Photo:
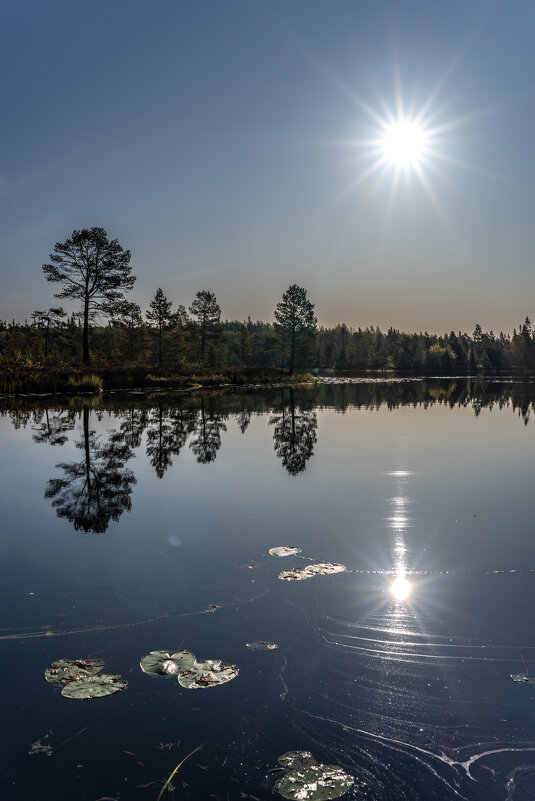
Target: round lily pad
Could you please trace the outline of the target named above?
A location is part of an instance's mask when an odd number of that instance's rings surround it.
[[[284,798],[299,801],[307,799],[311,801],[328,801],[339,797],[349,791],[355,782],[340,766],[318,764],[310,752],[288,752],[279,757],[278,762],[289,769],[276,785],[276,789]]]
[[[279,579],[288,581],[295,580],[295,581],[304,580],[319,575],[335,574],[336,573],[344,572],[348,569],[344,565],[336,563],[327,562],[323,563],[318,563],[306,566],[305,568],[297,569],[297,568],[281,572],[279,575]]]
[[[141,659],[140,664],[141,669],[146,673],[150,675],[177,675],[183,670],[191,668],[195,661],[195,657],[190,651],[184,650],[176,652],[172,654],[166,651],[160,650],[152,651]]]
[[[195,660],[194,664],[189,668],[178,673],[178,682],[182,687],[190,689],[196,689],[216,686],[227,682],[235,678],[238,674],[238,668],[234,665],[223,664],[219,659],[209,659],[199,662]]]
[[[350,790],[354,783],[353,778],[344,772],[341,767],[315,763],[288,772],[280,781],[277,786],[277,792],[285,798],[300,801],[307,799],[311,801],[327,801],[338,798]]]
[[[127,682],[121,679],[119,675],[111,674],[101,674],[99,675],[86,677],[67,682],[61,693],[64,697],[75,699],[85,699],[101,697],[113,694],[127,688]]]
[[[250,643],[246,643],[246,647],[251,650],[274,650],[278,648],[278,646],[276,643],[264,641],[254,641]]]
[[[301,552],[301,548],[294,546],[279,546],[269,549],[269,554],[273,556],[280,557],[285,557],[297,554]]]
[[[104,664],[101,660],[91,659],[84,660],[60,659],[52,663],[51,667],[47,668],[44,673],[45,679],[49,682],[68,682],[86,677],[95,676],[102,670]]]

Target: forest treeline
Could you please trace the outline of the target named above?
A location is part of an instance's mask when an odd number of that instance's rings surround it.
[[[145,365],[165,375],[195,366],[219,371],[229,368],[277,369],[293,375],[295,369],[326,368],[359,371],[398,371],[409,374],[448,375],[463,373],[501,373],[509,371],[535,372],[535,336],[528,316],[513,334],[484,332],[478,323],[472,334],[451,331],[442,335],[423,333],[405,333],[391,327],[384,333],[379,327],[351,328],[344,324],[319,328],[306,288],[291,284],[274,307],[273,322],[223,320],[221,308],[213,291],[199,290],[188,307],[173,302],[159,287],[145,312],[124,295],[132,289],[136,278],[131,274],[130,251],[123,249],[116,239],[110,240],[102,227],[75,230],[65,242],[57,242],[48,263],[41,265],[46,280],[57,285],[54,297],[76,303],[77,311],[68,315],[61,305],[35,311],[24,323],[0,321],[0,365],[52,365],[56,364]]]
[[[415,375],[452,375],[466,373],[501,373],[512,371],[535,373],[535,337],[529,317],[511,334],[484,332],[478,324],[471,335],[462,332],[439,335],[424,332],[408,334],[390,327],[385,333],[378,327],[352,328],[342,324],[332,327],[317,327],[307,332],[295,354],[295,369],[328,368],[353,371],[382,371],[393,370]],[[95,365],[151,365],[154,371],[174,372],[185,366],[202,365],[219,371],[227,367],[244,367],[289,369],[288,345],[276,323],[257,321],[219,320],[207,325],[204,331],[204,353],[202,346],[203,331],[200,323],[188,316],[183,307],[161,326],[156,326],[138,311],[130,321],[111,319],[107,325],[92,325],[89,330],[91,362]],[[83,329],[78,316],[73,314],[64,321],[38,322],[0,321],[0,362],[60,364],[82,362]]]

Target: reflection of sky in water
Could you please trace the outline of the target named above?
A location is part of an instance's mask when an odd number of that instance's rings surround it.
[[[534,795],[525,766],[535,761],[531,686],[512,683],[509,674],[535,670],[532,610],[535,497],[532,491],[535,426],[498,407],[475,418],[471,408],[401,406],[395,409],[317,409],[318,429],[303,427],[306,462],[293,460],[294,440],[282,441],[271,419],[280,417],[280,393],[272,393],[274,408],[261,406],[259,395],[205,401],[205,418],[215,415],[227,426],[211,461],[199,461],[189,442],[199,438],[200,397],[184,410],[162,407],[91,411],[88,429],[97,431],[95,450],[121,446],[120,435],[128,438],[133,454],[123,467],[136,473],[128,506],[100,535],[75,530],[43,494],[51,479],[65,475],[59,463],[78,463],[85,457],[83,415],[75,415],[68,440],[61,446],[31,438],[53,423],[54,410],[12,433],[8,420],[0,419],[0,461],[3,465],[0,532],[5,620],[0,638],[12,700],[4,729],[2,756],[19,782],[26,781],[21,758],[33,761],[24,789],[17,787],[17,801],[33,800],[37,781],[40,801],[55,801],[58,785],[73,798],[124,797],[124,778],[137,766],[128,801],[144,801],[149,787],[199,743],[211,738],[200,769],[190,760],[191,784],[179,790],[182,799],[234,796],[237,787],[260,799],[273,798],[271,781],[262,786],[263,767],[282,751],[305,747],[327,763],[341,764],[368,786],[365,797],[396,801],[412,798],[479,801],[504,801],[508,775]],[[47,663],[62,656],[103,656],[108,670],[128,677],[129,691],[107,703],[83,704],[82,714],[98,716],[98,730],[38,678]],[[182,648],[240,665],[239,678],[225,687],[191,695],[172,682],[148,680],[137,667],[141,655],[155,648]],[[296,583],[279,582],[268,548],[283,543],[300,545],[305,557],[343,562],[349,572]],[[51,745],[66,744],[49,760],[26,756],[29,746],[51,728]],[[270,639],[280,646],[272,655],[248,652],[245,642]],[[251,422],[244,432],[243,414],[250,404]],[[103,453],[113,468],[116,450]],[[305,467],[298,475],[287,468],[299,464]],[[19,714],[32,701],[32,716]]]

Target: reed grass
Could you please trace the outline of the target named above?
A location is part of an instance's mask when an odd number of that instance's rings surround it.
[[[187,756],[182,759],[174,769],[168,778],[161,790],[156,801],[160,801],[162,795],[174,776],[187,759],[197,752],[203,748],[204,742],[191,751]]]

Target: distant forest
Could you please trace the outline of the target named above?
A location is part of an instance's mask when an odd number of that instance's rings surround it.
[[[462,332],[439,335],[424,332],[408,334],[390,327],[385,333],[375,326],[355,329],[342,324],[330,328],[322,326],[309,330],[297,349],[295,360],[296,369],[329,368],[352,371],[398,371],[409,374],[447,375],[478,372],[493,373],[516,371],[535,373],[535,337],[530,321],[528,317],[512,334],[484,332],[478,324],[471,335]],[[187,315],[183,307],[160,327],[136,312],[130,319],[111,319],[107,325],[92,325],[89,331],[91,362],[97,366],[120,364],[149,364],[166,372],[179,370],[186,365],[202,365],[214,369],[237,366],[289,369],[288,345],[279,325],[257,321],[216,321],[206,325],[204,349],[202,354],[202,324]],[[64,320],[38,320],[23,323],[0,321],[0,362],[44,363],[76,363],[81,361],[83,328],[78,316],[74,314]]]
[[[343,324],[330,328],[319,326],[305,288],[291,284],[274,308],[274,322],[222,320],[222,311],[214,292],[199,290],[188,308],[174,305],[159,287],[145,312],[124,296],[134,286],[135,276],[131,275],[130,251],[123,249],[116,239],[110,240],[103,227],[75,230],[65,242],[57,242],[48,262],[41,267],[47,281],[57,285],[54,297],[76,302],[79,310],[69,316],[61,305],[34,311],[25,323],[0,321],[0,371],[3,365],[26,367],[82,363],[87,366],[144,365],[161,375],[197,367],[220,371],[228,368],[279,369],[293,375],[295,369],[330,368],[340,371],[394,371],[416,375],[451,375],[465,373],[535,372],[535,336],[528,318],[511,334],[484,332],[478,323],[471,336],[462,332],[436,335],[425,332],[407,334],[390,327],[386,333],[375,327],[352,329]]]

